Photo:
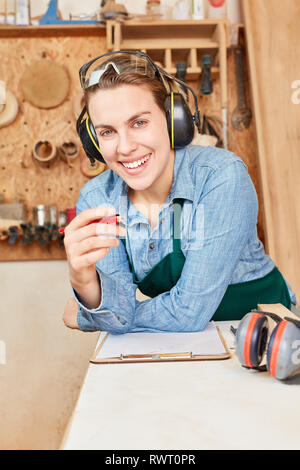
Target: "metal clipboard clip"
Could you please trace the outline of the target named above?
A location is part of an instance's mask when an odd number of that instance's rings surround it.
[[[121,354],[119,358],[123,361],[130,360],[145,360],[143,359],[152,360],[156,360],[178,358],[190,358],[194,357],[192,352],[187,352],[185,353],[166,353],[158,354],[160,353],[152,354],[131,355],[125,355]]]

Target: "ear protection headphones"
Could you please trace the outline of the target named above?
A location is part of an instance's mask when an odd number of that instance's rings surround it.
[[[194,139],[194,126],[196,126],[200,134],[200,120],[196,95],[192,88],[184,82],[170,75],[160,68],[152,61],[148,55],[139,51],[114,51],[97,57],[85,64],[80,69],[79,74],[82,88],[85,89],[85,77],[88,70],[96,61],[104,57],[112,56],[112,61],[115,54],[126,54],[133,55],[144,58],[152,70],[156,78],[165,85],[162,76],[166,77],[172,81],[177,82],[187,95],[189,89],[193,96],[195,105],[195,112],[193,116],[188,105],[182,94],[172,92],[168,93],[164,105],[171,148],[180,148],[189,144]],[[92,164],[97,160],[104,163],[105,161],[102,156],[96,132],[89,116],[83,118],[88,113],[85,105],[77,119],[76,128],[86,154]],[[114,69],[117,69],[112,62]]]
[[[275,378],[282,380],[300,373],[300,321],[286,317],[283,319],[275,314],[254,309],[242,318],[236,331],[234,332],[236,337],[236,350],[239,361],[243,367],[260,371],[267,371]],[[276,325],[272,332],[268,342],[269,330],[268,316],[275,321]],[[260,365],[265,354],[266,352],[266,365]]]

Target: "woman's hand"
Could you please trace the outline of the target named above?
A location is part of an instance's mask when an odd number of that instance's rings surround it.
[[[112,247],[118,246],[120,242],[117,236],[125,236],[126,230],[122,227],[114,224],[92,223],[95,220],[114,215],[116,213],[114,209],[110,207],[102,207],[98,208],[85,210],[75,217],[66,228],[64,242],[69,268],[70,282],[85,304],[90,308],[96,308],[100,301],[101,297],[100,286],[95,266],[98,261],[106,256]]]

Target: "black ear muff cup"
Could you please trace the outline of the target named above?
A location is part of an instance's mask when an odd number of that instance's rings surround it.
[[[78,134],[82,143],[84,149],[87,155],[90,160],[97,160],[103,163],[106,163],[102,156],[99,150],[99,145],[97,136],[93,126],[89,118],[87,118],[82,121],[78,127]]]
[[[183,96],[179,93],[171,93],[166,99],[164,104],[166,115],[168,130],[171,146],[173,148],[181,148],[186,146],[190,144],[194,137],[194,122],[192,114]]]

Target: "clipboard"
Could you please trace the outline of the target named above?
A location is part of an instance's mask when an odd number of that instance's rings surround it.
[[[114,357],[104,357],[102,358],[98,357],[106,341],[108,340],[110,333],[104,331],[101,339],[101,333],[95,350],[89,361],[95,364],[115,364],[134,363],[138,363],[182,361],[194,361],[223,360],[228,359],[232,356],[228,349],[225,341],[217,325],[216,330],[219,338],[224,348],[224,353],[220,354],[204,354],[198,355],[193,353],[192,351],[188,352],[171,352],[144,354],[120,354]],[[139,335],[141,333],[132,333],[135,335]]]

